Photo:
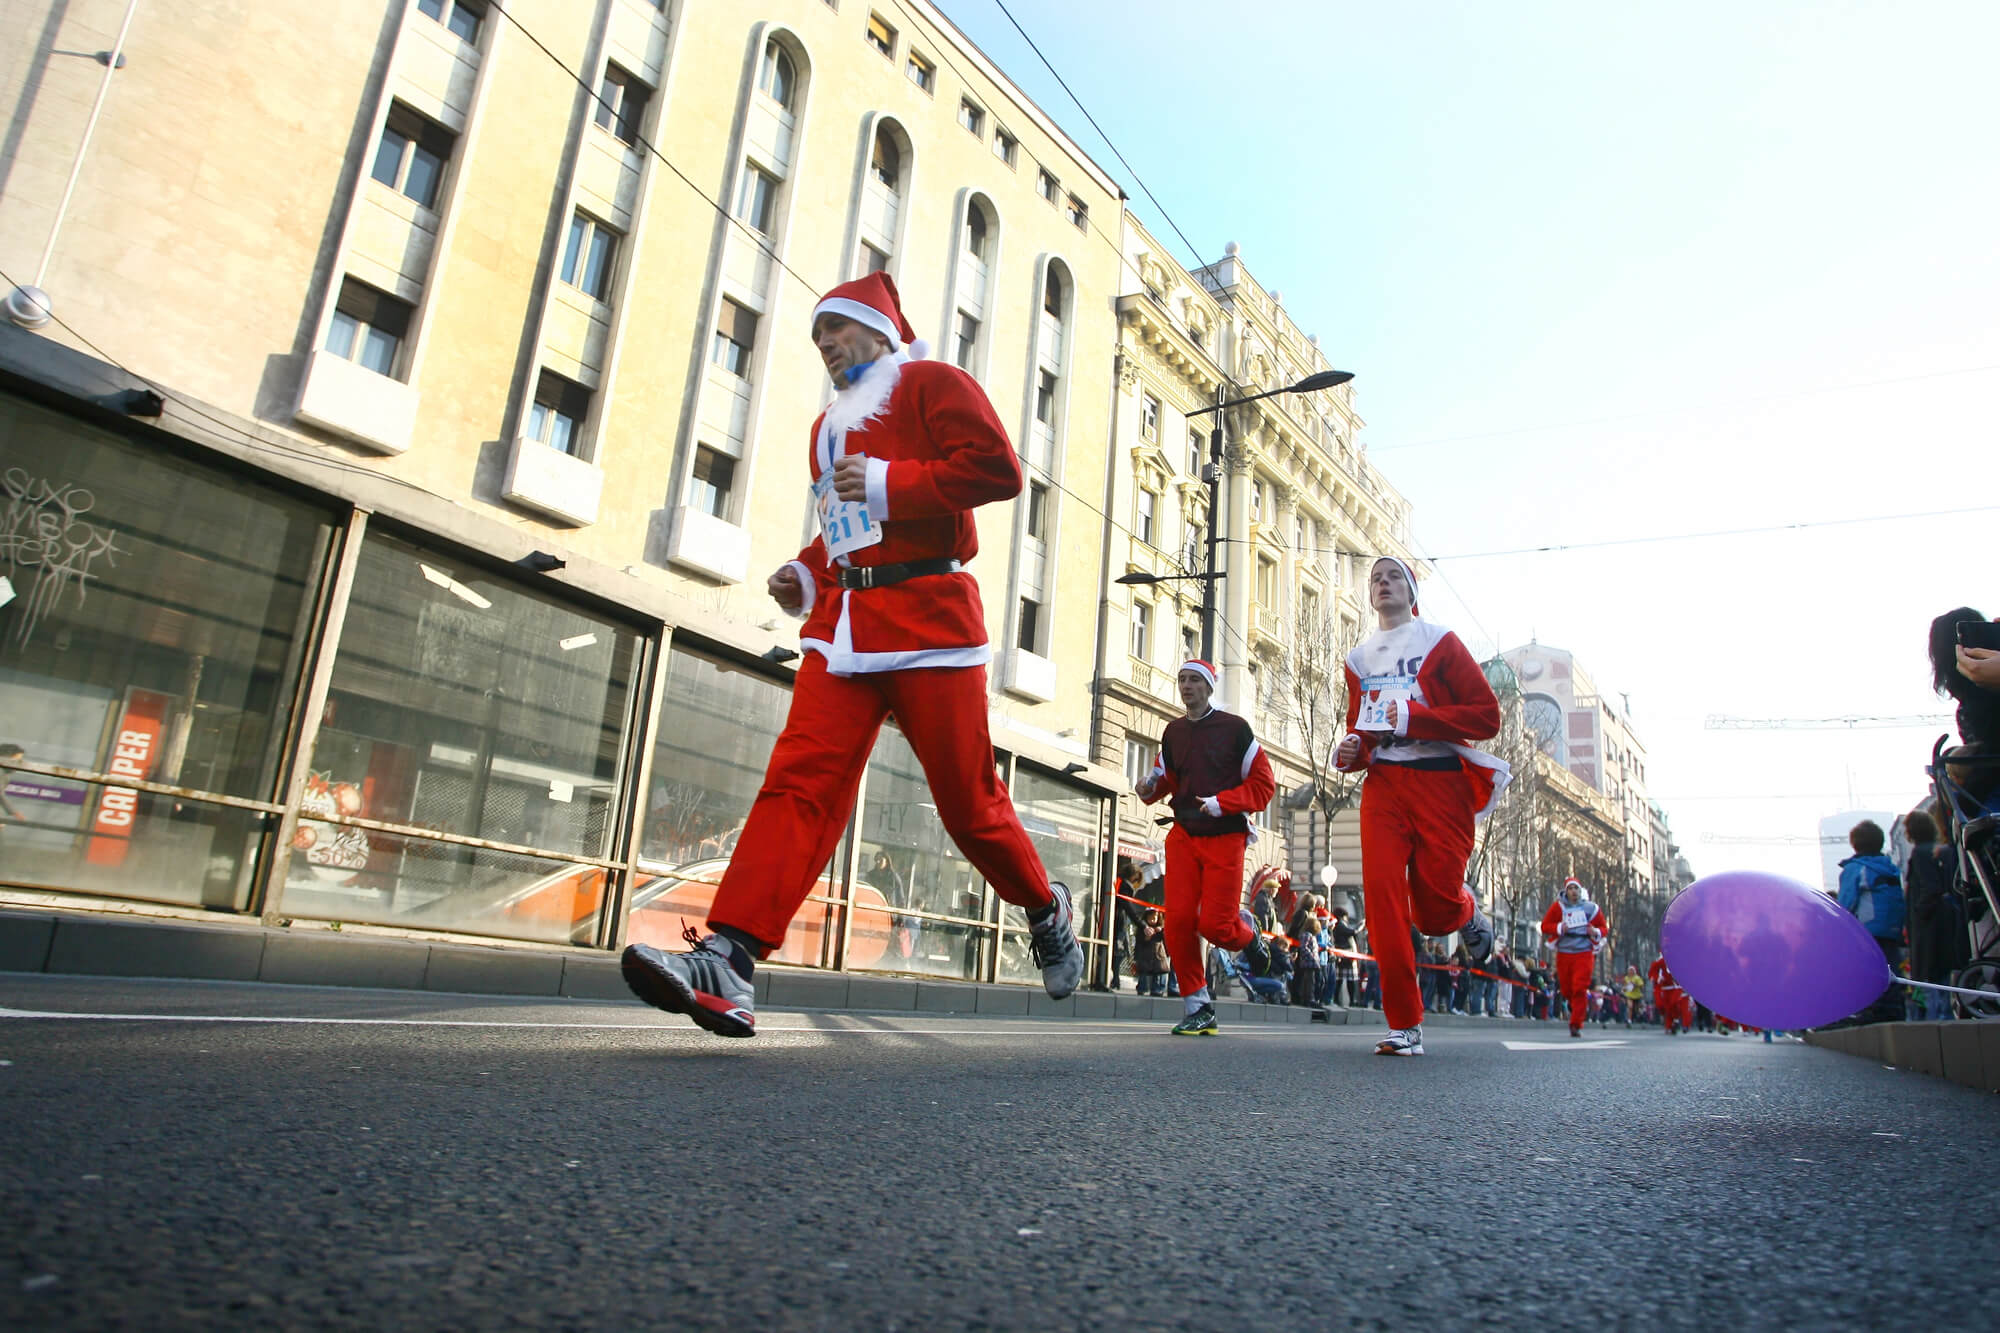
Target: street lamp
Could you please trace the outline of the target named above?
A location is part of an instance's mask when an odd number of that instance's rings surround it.
[[[1219,415],[1226,409],[1282,394],[1312,393],[1346,383],[1355,377],[1351,372],[1329,370],[1316,373],[1289,385],[1222,402],[1185,414],[1189,417],[1217,414],[1210,436],[1210,460],[1202,471],[1209,490],[1206,572],[1164,575],[1133,572],[1120,576],[1113,582],[1126,585],[1149,585],[1169,581],[1193,579],[1203,583],[1202,622],[1202,658],[1214,662],[1214,624],[1216,609],[1215,585],[1226,574],[1216,569],[1220,524],[1219,491],[1225,417]]]

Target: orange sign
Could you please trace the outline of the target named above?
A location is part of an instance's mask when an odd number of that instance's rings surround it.
[[[157,755],[163,724],[170,701],[167,695],[135,688],[128,691],[126,708],[113,742],[111,758],[105,769],[111,775],[147,781]],[[139,808],[139,792],[128,788],[104,788],[89,826],[93,835],[85,856],[91,864],[114,866],[124,864]]]

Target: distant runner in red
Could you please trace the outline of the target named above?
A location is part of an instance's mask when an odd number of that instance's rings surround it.
[[[1671,1036],[1690,1030],[1693,1022],[1692,1005],[1686,992],[1677,982],[1663,957],[1654,960],[1648,973],[1654,992],[1654,1004],[1667,1034]]]
[[[1608,922],[1600,907],[1589,899],[1581,883],[1573,877],[1566,879],[1559,899],[1551,904],[1540,925],[1543,936],[1554,945],[1557,955],[1558,989],[1568,1002],[1570,1035],[1577,1038],[1588,1015],[1588,995],[1597,954],[1608,934]]]
[[[1507,763],[1471,747],[1468,742],[1497,735],[1501,716],[1496,696],[1478,665],[1454,632],[1418,619],[1416,577],[1405,561],[1383,556],[1370,569],[1369,594],[1379,630],[1346,656],[1347,734],[1336,751],[1335,766],[1342,771],[1367,770],[1361,797],[1360,821],[1366,918],[1378,965],[1383,1011],[1390,1029],[1375,1053],[1394,1056],[1421,1056],[1423,1003],[1410,934],[1413,925],[1426,936],[1460,935],[1472,964],[1482,965],[1493,950],[1493,932],[1464,881],[1477,823],[1489,810],[1510,776]]]
[[[1204,966],[1202,938],[1223,949],[1246,954],[1257,973],[1265,970],[1267,948],[1242,904],[1245,854],[1251,829],[1246,813],[1266,808],[1276,791],[1272,768],[1246,719],[1213,706],[1216,670],[1207,660],[1193,659],[1182,665],[1176,681],[1186,713],[1166,726],[1154,768],[1134,789],[1147,804],[1170,796],[1175,822],[1165,842],[1165,896],[1166,942],[1187,1012],[1172,1030],[1175,1035],[1215,1035],[1219,1030]]]

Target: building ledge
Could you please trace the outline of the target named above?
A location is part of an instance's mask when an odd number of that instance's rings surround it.
[[[376,373],[322,349],[313,352],[295,415],[297,420],[385,454],[401,454],[411,447],[420,395],[411,385]]]
[[[668,557],[671,563],[728,584],[740,584],[747,578],[751,535],[745,528],[690,506],[682,506],[676,511]]]
[[[1034,702],[1049,702],[1055,697],[1057,674],[1054,661],[1024,649],[1016,648],[1009,652],[1006,661],[1003,686],[1009,693]]]
[[[603,484],[603,471],[595,465],[571,456],[528,437],[516,437],[511,448],[503,495],[507,500],[580,527],[597,521]]]

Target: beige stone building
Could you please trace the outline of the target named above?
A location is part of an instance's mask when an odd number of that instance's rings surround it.
[[[1336,366],[1249,271],[1233,244],[1219,262],[1190,272],[1129,212],[1125,230],[1126,284],[1119,297],[1119,371],[1109,492],[1116,523],[1106,547],[1107,621],[1099,670],[1102,705],[1095,750],[1101,764],[1123,763],[1129,779],[1150,765],[1164,723],[1180,711],[1173,672],[1202,646],[1201,581],[1180,576],[1205,572],[1210,497],[1204,479],[1216,415],[1189,418],[1189,412],[1290,384]],[[1335,864],[1349,888],[1360,886],[1358,839],[1351,810],[1331,827],[1293,795],[1312,781],[1284,683],[1299,651],[1302,626],[1316,626],[1319,652],[1356,642],[1374,627],[1365,603],[1365,572],[1376,555],[1408,557],[1408,504],[1366,458],[1351,384],[1303,395],[1281,395],[1227,411],[1221,467],[1217,607],[1213,638],[1224,706],[1248,715],[1274,760],[1281,795],[1264,817],[1252,860],[1290,867],[1296,884],[1316,883],[1321,866]],[[1130,797],[1121,825],[1158,839]],[[1111,581],[1130,574],[1163,577],[1158,583],[1120,586]]]
[[[893,274],[918,334],[981,380],[1017,443],[1030,481],[1020,500],[979,512],[995,744],[1030,832],[1095,923],[1123,776],[1092,753],[1106,477],[1130,472],[1111,424],[1124,269],[1121,192],[1044,114],[924,0],[512,0],[409,0],[279,8],[236,0],[0,0],[0,104],[14,109],[0,153],[0,271],[47,296],[49,323],[29,292],[0,334],[0,468],[8,479],[0,627],[0,714],[28,754],[7,785],[37,816],[9,834],[0,880],[10,901],[71,904],[117,898],[177,910],[604,950],[701,915],[787,708],[792,624],[774,612],[763,579],[809,536],[805,428],[830,393],[806,331],[819,292],[874,268]],[[936,828],[921,771],[890,727],[864,775],[856,816],[781,958],[802,965],[1028,980],[1019,926]]]

